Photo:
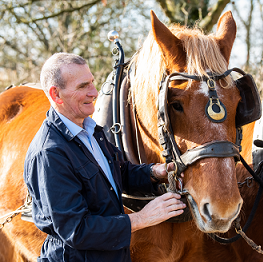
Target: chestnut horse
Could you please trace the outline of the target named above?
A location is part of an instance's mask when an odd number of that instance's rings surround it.
[[[251,188],[244,186],[239,190],[237,182],[243,182],[249,174],[240,163],[236,164],[233,157],[210,157],[198,160],[185,170],[183,178],[184,189],[189,193],[188,204],[193,216],[193,221],[181,223],[171,223],[167,222],[133,233],[131,241],[132,262],[221,261],[263,261],[263,256],[255,251],[241,239],[229,245],[221,245],[210,238],[206,233],[225,233],[223,237],[232,237],[235,233],[230,224],[241,213],[241,226],[243,226],[250,211],[259,186],[255,182]],[[227,12],[220,18],[216,35],[205,36],[199,31],[174,26],[168,29],[152,14],[152,31],[134,61],[136,65],[136,74],[132,88],[136,108],[138,127],[143,146],[141,152],[148,162],[164,162],[162,155],[162,147],[159,142],[157,126],[157,112],[156,103],[159,90],[158,86],[164,72],[187,72],[188,74],[205,76],[210,72],[223,73],[227,70],[231,49],[236,35],[236,26],[231,13]],[[27,193],[23,178],[23,167],[26,150],[45,117],[45,113],[49,107],[49,103],[43,91],[19,85],[0,94],[0,155],[1,167],[0,176],[0,217],[16,209],[24,203]],[[236,139],[235,117],[240,95],[231,78],[227,77],[221,81],[216,81],[216,91],[227,112],[227,117],[223,122],[215,123],[209,120],[204,111],[208,100],[208,87],[204,82],[196,81],[175,80],[170,83],[168,95],[168,111],[175,139],[181,153],[200,145],[213,141],[227,141],[235,143]],[[21,220],[17,215],[10,223],[6,223],[0,232],[0,261],[35,261],[46,235],[38,230],[32,223]],[[255,218],[246,233],[258,244],[263,244],[263,206],[260,202]],[[251,149],[254,123],[244,126],[243,156],[251,164]]]

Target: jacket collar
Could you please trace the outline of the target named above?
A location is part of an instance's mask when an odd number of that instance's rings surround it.
[[[55,126],[69,142],[71,140],[75,137],[73,135],[66,126],[60,118],[52,106],[51,106],[48,112],[47,113],[47,120]]]
[[[47,113],[47,120],[55,126],[62,134],[65,138],[69,141],[73,140],[75,136],[73,135],[61,119],[53,107],[51,106],[48,112]],[[95,129],[93,130],[96,132],[100,132],[104,129],[100,126],[96,125]]]

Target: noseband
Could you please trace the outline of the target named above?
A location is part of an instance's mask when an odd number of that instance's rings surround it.
[[[198,81],[203,81],[207,82],[209,89],[209,100],[204,111],[211,122],[223,122],[226,118],[227,112],[225,107],[218,97],[215,88],[215,81],[223,79],[229,75],[233,70],[238,72],[242,71],[235,68],[226,71],[223,75],[215,75],[209,74],[209,77],[205,76],[187,75],[189,74],[183,73],[175,72],[167,76],[164,75],[159,85],[158,110],[158,132],[160,143],[163,148],[162,155],[166,160],[166,164],[173,162],[175,166],[175,170],[168,173],[169,186],[168,191],[174,191],[180,194],[187,194],[187,191],[183,190],[181,174],[187,167],[193,164],[197,161],[204,158],[219,157],[223,158],[228,157],[234,157],[236,161],[240,160],[240,156],[241,146],[240,147],[241,139],[240,128],[237,128],[237,137],[236,144],[228,141],[215,141],[204,144],[192,149],[188,149],[184,154],[181,154],[174,137],[172,127],[168,113],[168,89],[170,81],[179,80],[184,80],[188,81],[190,79]],[[176,185],[176,181],[179,181],[180,188],[178,189]]]

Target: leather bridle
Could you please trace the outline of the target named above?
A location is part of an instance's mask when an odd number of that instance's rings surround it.
[[[182,185],[181,174],[187,167],[199,160],[204,158],[219,157],[234,157],[236,161],[240,160],[241,142],[240,129],[237,129],[237,137],[236,144],[229,141],[215,141],[204,144],[192,149],[187,150],[184,154],[181,154],[174,137],[173,131],[168,112],[168,89],[170,81],[179,80],[184,80],[188,81],[190,79],[198,81],[206,81],[209,87],[210,102],[220,107],[215,114],[220,113],[221,109],[225,111],[225,115],[218,116],[216,120],[210,119],[214,122],[220,122],[224,121],[227,112],[224,106],[218,98],[215,88],[215,81],[226,78],[234,70],[236,69],[226,70],[225,74],[217,75],[201,76],[191,75],[184,73],[175,72],[169,75],[164,74],[159,86],[158,107],[158,131],[160,143],[163,148],[162,155],[165,159],[167,164],[173,162],[175,166],[175,170],[168,173],[169,191],[174,191],[180,194],[188,194],[182,187],[178,189],[176,185],[176,181],[179,181],[179,185]]]
[[[160,142],[164,150],[163,150],[162,155],[166,158],[166,163],[173,162],[175,165],[175,170],[168,173],[169,186],[168,191],[176,192],[182,195],[190,194],[185,190],[183,188],[183,184],[180,176],[183,171],[189,166],[201,159],[209,157],[234,157],[236,162],[237,161],[241,160],[242,163],[252,176],[260,185],[257,196],[247,222],[242,230],[240,226],[238,217],[235,221],[237,235],[229,239],[220,237],[214,233],[207,234],[213,239],[222,244],[232,243],[242,237],[246,240],[249,245],[259,253],[263,254],[261,247],[256,245],[252,240],[247,237],[245,233],[252,221],[256,212],[263,190],[263,182],[262,178],[263,168],[263,160],[255,173],[240,155],[241,148],[242,132],[240,126],[236,127],[236,144],[228,141],[216,141],[204,144],[195,148],[187,150],[184,154],[181,155],[175,140],[167,109],[168,103],[168,99],[167,99],[169,83],[174,80],[187,80],[206,81],[209,88],[209,101],[206,107],[206,114],[209,119],[214,122],[221,122],[225,120],[227,112],[224,106],[217,96],[214,86],[214,81],[222,79],[229,75],[232,71],[236,71],[242,74],[245,72],[237,68],[233,68],[220,75],[210,75],[209,77],[203,76],[203,77],[176,72],[167,76],[163,76],[162,80],[159,85],[160,89],[158,100],[158,131]],[[207,109],[210,106],[209,103],[213,103],[222,107],[223,114],[221,114],[216,120],[212,114],[211,118]],[[251,122],[257,120],[261,114],[261,108],[259,111],[251,121]],[[176,181],[179,182],[180,187],[178,190]],[[215,113],[222,111],[221,109],[216,111]]]

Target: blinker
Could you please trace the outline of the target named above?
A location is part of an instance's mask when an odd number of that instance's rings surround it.
[[[217,95],[217,93],[215,89],[215,82],[213,79],[209,78],[207,81],[207,84],[209,88],[209,100],[206,106],[205,111],[206,115],[211,121],[216,122],[222,122],[226,119],[227,113],[226,109],[222,102],[219,99]]]

